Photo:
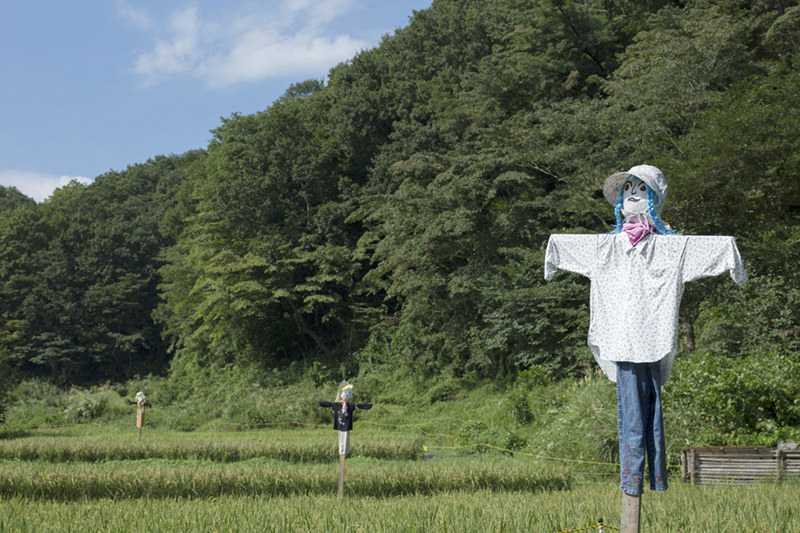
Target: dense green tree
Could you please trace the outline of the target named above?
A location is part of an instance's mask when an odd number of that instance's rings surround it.
[[[685,221],[685,231],[692,233],[731,234],[736,236],[751,279],[744,288],[735,290],[720,280],[702,285],[703,291],[687,292],[688,304],[699,306],[701,312],[698,318],[696,348],[703,351],[736,353],[738,347],[746,352],[769,347],[795,352],[800,346],[800,324],[794,311],[799,304],[798,284],[800,280],[794,267],[800,258],[796,244],[800,235],[800,176],[798,170],[800,142],[796,134],[799,99],[796,89],[800,76],[788,72],[781,75],[750,77],[725,92],[719,104],[702,114],[700,124],[681,140],[681,157],[669,163],[675,177],[671,211]],[[683,322],[692,329],[694,322],[688,315]]]
[[[18,207],[25,205],[31,206],[36,202],[31,198],[26,196],[15,187],[8,187],[0,186],[0,213],[5,213]]]
[[[216,363],[256,363],[262,366],[319,358],[334,363],[342,360],[359,334],[353,320],[354,281],[359,277],[360,262],[351,254],[357,235],[346,219],[351,210],[349,196],[359,176],[347,173],[353,163],[342,156],[326,112],[330,104],[327,94],[318,95],[320,84],[308,83],[291,89],[267,111],[252,116],[231,116],[217,129],[204,164],[193,175],[194,194],[199,198],[192,217],[168,255],[169,263],[163,270],[165,302],[158,314],[178,354],[187,360],[208,359]]]
[[[164,213],[164,204],[157,201],[156,192],[161,175],[177,165],[167,157],[146,164],[134,166],[123,172],[111,172],[97,178],[90,187],[75,182],[58,190],[44,204],[36,205],[24,204],[3,216],[2,247],[3,318],[1,339],[3,349],[12,365],[27,373],[51,378],[61,384],[90,383],[111,379],[120,380],[139,374],[162,371],[166,362],[166,354],[159,330],[150,316],[159,298],[157,290],[161,251],[166,242],[159,229]]]
[[[10,188],[0,190],[0,367],[67,383],[128,377],[169,367],[176,383],[200,384],[213,369],[294,365],[343,373],[404,370],[417,378],[441,375],[511,379],[519,370],[537,365],[553,378],[582,374],[594,368],[585,340],[588,317],[587,280],[566,273],[546,284],[542,278],[544,247],[551,232],[607,232],[614,214],[600,192],[606,175],[644,162],[661,166],[671,184],[664,219],[685,234],[735,234],[752,279],[743,289],[717,278],[687,285],[681,316],[681,358],[692,352],[747,359],[757,353],[788,354],[800,346],[800,325],[792,312],[800,302],[796,271],[798,240],[797,112],[798,4],[792,1],[678,0],[434,0],[429,9],[415,12],[408,26],[384,37],[380,45],[332,68],[326,80],[301,81],[261,112],[224,118],[207,149],[154,160],[101,176],[89,187],[74,183],[39,205]]]

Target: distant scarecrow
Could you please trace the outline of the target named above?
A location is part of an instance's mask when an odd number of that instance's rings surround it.
[[[661,400],[661,387],[669,377],[677,345],[678,310],[685,283],[702,277],[715,276],[728,271],[735,282],[742,284],[747,278],[734,238],[729,236],[683,236],[676,233],[659,217],[667,196],[667,182],[660,169],[649,165],[640,165],[608,177],[603,188],[604,196],[615,209],[616,224],[612,233],[591,235],[559,234],[550,236],[545,257],[545,279],[549,281],[560,268],[590,278],[590,302],[591,314],[588,343],[597,362],[608,378],[617,384],[619,453],[622,492],[637,497],[642,494],[645,460],[647,456],[650,490],[663,491],[667,489],[666,455]]]
[[[348,381],[342,381],[338,387],[336,400],[334,402],[320,401],[319,405],[323,407],[331,407],[334,417],[333,428],[339,431],[338,438],[339,460],[339,472],[338,493],[339,499],[343,498],[344,492],[344,466],[346,457],[350,452],[350,432],[353,427],[353,413],[356,408],[367,409],[371,409],[373,404],[367,403],[354,403],[350,401],[353,395],[353,387]]]
[[[372,403],[354,403],[350,401],[353,395],[353,387],[348,381],[342,381],[339,386],[335,402],[324,401],[320,401],[319,405],[323,407],[330,407],[333,412],[333,428],[339,431],[339,452],[340,456],[345,456],[350,453],[350,440],[349,433],[353,427],[353,413],[356,408],[365,409],[367,410],[372,408]]]
[[[148,408],[151,404],[147,400],[144,393],[140,391],[136,394],[135,398],[137,409],[137,417],[136,424],[138,432],[138,440],[142,439],[141,438],[141,434],[142,428],[145,423],[145,411],[147,406]]]

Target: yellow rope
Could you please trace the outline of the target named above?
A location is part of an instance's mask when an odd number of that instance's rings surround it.
[[[572,533],[580,531],[593,530],[591,529],[599,530],[603,531],[607,529],[610,530],[620,531],[620,528],[603,524],[604,525],[599,524],[591,526],[561,531],[557,533]]]
[[[619,463],[612,463],[555,457],[538,454],[533,454],[504,448],[487,443],[475,443],[458,446],[423,445],[423,452],[431,449],[452,450],[481,447],[493,449],[507,453],[545,460],[569,463],[618,467]],[[245,424],[232,422],[214,421],[210,423],[214,427],[235,427],[240,428],[244,427],[253,428],[296,427],[319,427],[320,423],[286,422]],[[386,428],[413,428],[425,435],[433,437],[456,438],[452,435],[433,433],[427,431],[417,424],[386,424],[367,420],[360,423],[364,425],[371,425]],[[679,465],[667,465],[667,468],[676,469]]]
[[[612,463],[562,458],[548,456],[537,454],[532,454],[515,450],[507,449],[486,443],[474,443],[472,444],[457,446],[447,446],[427,445],[423,447],[426,452],[429,449],[459,449],[481,447],[490,448],[509,453],[541,459],[574,463],[600,465],[607,466],[619,466],[618,463]]]

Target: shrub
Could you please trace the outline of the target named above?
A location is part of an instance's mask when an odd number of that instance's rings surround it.
[[[453,399],[461,389],[461,384],[460,380],[453,378],[444,378],[440,381],[438,381],[429,388],[428,391],[429,403],[435,403],[441,401],[447,401]]]
[[[30,428],[42,425],[54,425],[63,422],[63,392],[55,386],[42,380],[25,380],[12,389],[8,396],[9,407],[6,412],[6,421],[9,426],[13,426],[18,429],[23,428]]]
[[[800,385],[800,362],[796,361],[797,354],[783,354],[766,351],[753,353],[744,357],[734,358],[721,355],[695,354],[689,358],[678,360],[665,390],[669,397],[665,404],[668,418],[676,424],[692,445],[738,444],[745,445],[758,444],[773,445],[792,433],[792,429],[800,424],[800,401],[797,396]]]
[[[130,411],[130,405],[113,389],[107,385],[102,387],[94,387],[89,390],[72,389],[66,399],[66,404],[63,412],[66,420],[72,422],[85,422],[104,418],[109,419],[122,417]]]
[[[529,392],[515,385],[507,393],[506,398],[509,404],[511,417],[517,424],[521,425],[528,424],[533,421],[533,412],[530,405]]]

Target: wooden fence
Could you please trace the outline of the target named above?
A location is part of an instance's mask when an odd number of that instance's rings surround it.
[[[689,482],[693,485],[715,483],[748,484],[760,481],[789,479],[791,478],[800,479],[800,449],[797,444],[780,444],[776,450],[760,446],[750,447],[707,447],[687,448],[681,449],[681,462],[682,478],[684,482]]]

